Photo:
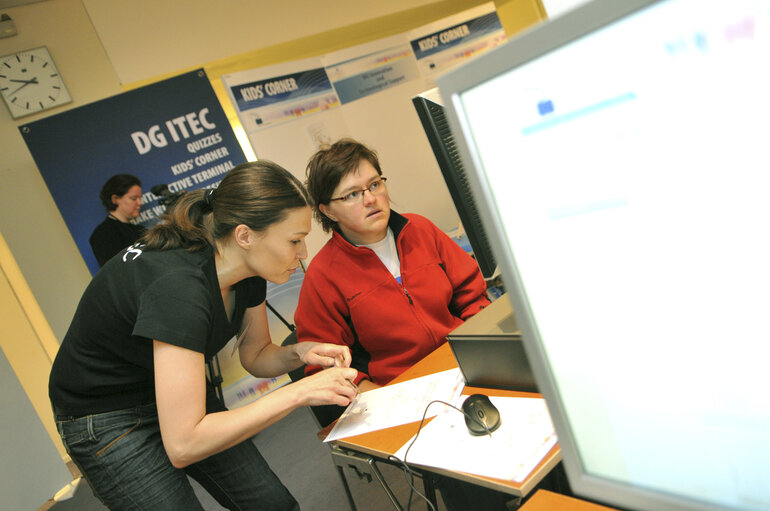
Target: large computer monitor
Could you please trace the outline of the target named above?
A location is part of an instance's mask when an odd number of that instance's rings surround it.
[[[770,332],[767,319],[770,308],[770,156],[770,0],[597,0],[539,26],[436,80],[476,196],[481,214],[521,328],[527,354],[554,421],[570,483],[577,494],[628,509],[651,510],[770,509],[770,370]]]
[[[474,198],[468,180],[464,166],[456,147],[453,134],[450,129],[438,91],[434,88],[412,98],[413,103],[430,144],[467,236],[474,256],[484,277],[489,280],[495,275],[496,263]]]

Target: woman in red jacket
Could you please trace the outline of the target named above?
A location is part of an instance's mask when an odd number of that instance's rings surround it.
[[[476,262],[445,234],[426,218],[413,214],[401,215],[391,210],[386,183],[375,152],[354,140],[344,139],[313,155],[307,167],[307,187],[313,201],[315,217],[332,237],[313,259],[305,276],[295,317],[298,340],[333,343],[350,346],[352,356],[351,366],[359,371],[355,381],[362,392],[384,385],[444,343],[448,333],[490,303],[486,295],[486,285]],[[433,476],[449,511],[472,509],[505,510],[509,495],[446,477]],[[345,408],[331,406],[337,410],[325,410],[331,423]],[[553,482],[545,487],[558,491],[569,490],[565,483]],[[320,370],[320,366],[307,366],[306,372],[310,374]]]
[[[307,166],[308,190],[314,203],[314,214],[326,232],[332,232],[332,237],[313,259],[305,276],[295,317],[299,341],[318,341],[348,345],[353,353],[352,366],[360,371],[356,381],[362,391],[384,385],[445,342],[448,333],[487,305],[486,286],[476,262],[451,239],[426,218],[413,214],[402,215],[391,210],[386,183],[375,152],[354,140],[343,139],[314,155]],[[308,374],[318,371],[320,367],[308,366]]]
[[[432,222],[416,214],[399,214],[391,210],[386,183],[375,152],[354,140],[344,139],[313,155],[307,167],[307,187],[314,204],[314,214],[331,238],[312,260],[304,279],[295,316],[298,340],[333,343],[350,346],[352,356],[351,366],[359,371],[355,381],[362,392],[384,385],[444,343],[448,333],[490,303],[486,293],[486,285],[476,262]],[[437,477],[433,479],[441,493],[448,510],[481,509],[505,509],[506,495],[448,478]],[[331,423],[345,408],[332,406],[322,412]],[[309,374],[319,371],[321,367],[309,365],[305,370]]]

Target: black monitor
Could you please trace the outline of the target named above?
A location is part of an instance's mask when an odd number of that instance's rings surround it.
[[[413,98],[413,102],[449,191],[469,241],[474,256],[484,277],[488,279],[492,278],[496,269],[496,263],[477,207],[468,181],[463,163],[458,153],[453,134],[450,130],[438,92],[434,89]]]
[[[770,0],[596,0],[534,28],[437,79],[439,90],[479,207],[521,330],[527,355],[554,422],[570,484],[578,495],[633,510],[770,510],[770,389],[768,315],[770,308],[770,170],[767,143],[770,112]]]

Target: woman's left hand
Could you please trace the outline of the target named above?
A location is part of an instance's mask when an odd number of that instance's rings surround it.
[[[326,343],[321,343],[308,341],[306,342],[300,342],[294,345],[298,356],[303,363],[311,365],[319,365],[323,367],[349,367],[352,359],[348,346]]]

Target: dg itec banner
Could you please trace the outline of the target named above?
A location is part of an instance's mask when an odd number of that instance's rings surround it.
[[[149,189],[157,185],[168,185],[169,192],[174,193],[195,189],[216,187],[226,172],[246,159],[204,71],[200,69],[20,126],[21,133],[60,212],[92,274],[99,270],[88,240],[94,228],[108,215],[99,198],[101,188],[108,178],[119,173],[133,174],[142,181],[143,203],[137,222],[150,227],[166,209]]]

